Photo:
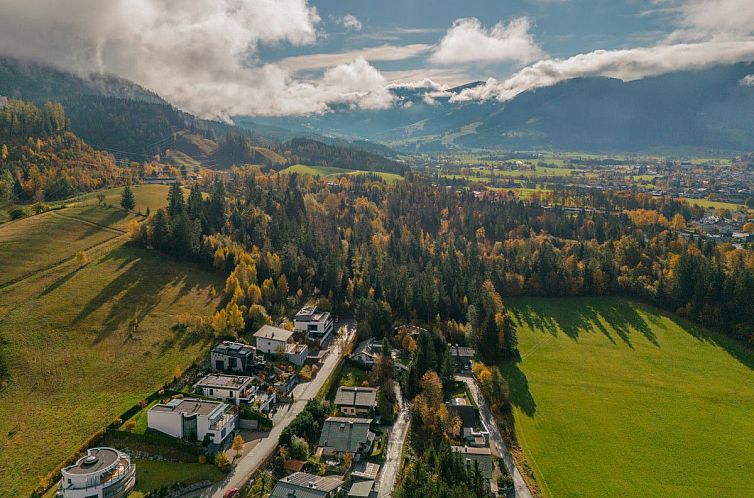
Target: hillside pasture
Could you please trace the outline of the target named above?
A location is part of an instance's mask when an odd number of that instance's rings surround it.
[[[368,171],[348,169],[324,166],[313,166],[298,164],[286,168],[280,171],[282,173],[291,173],[306,174],[314,176],[319,176],[324,178],[333,177],[337,177],[347,175],[357,175],[372,174],[378,176],[389,183],[404,179],[400,175],[393,173],[374,171],[375,172]]]
[[[145,212],[148,207],[152,212],[161,207],[166,205],[169,188],[167,185],[135,185],[131,187],[134,194],[136,207],[134,211],[141,212]],[[120,206],[123,187],[118,187],[114,188],[101,190],[89,193],[73,198],[66,203],[66,207],[97,206],[99,202],[97,196],[104,195],[104,204],[110,205],[116,207]],[[189,194],[184,188],[184,195]]]
[[[178,262],[153,251],[126,245],[124,236],[112,228],[82,222],[78,217],[80,206],[16,221],[0,227],[4,284],[0,286],[0,351],[8,365],[6,384],[0,391],[0,496],[28,496],[40,480],[71,455],[95,433],[173,377],[176,367],[185,368],[207,352],[213,338],[173,329],[178,313],[211,314],[218,305],[217,291],[222,287],[222,278],[182,262]],[[88,250],[92,262],[80,269],[71,255],[101,240],[105,241]],[[7,284],[9,271],[20,277],[34,269],[17,283]],[[99,219],[104,222],[110,209],[99,207],[103,214]],[[23,261],[23,270],[14,268]]]
[[[507,304],[518,326],[520,361],[501,364],[501,369],[509,383],[515,423],[515,434],[544,494],[549,497],[710,497],[754,496],[754,482],[751,478],[754,460],[750,445],[754,437],[754,355],[750,348],[658,310],[619,298],[573,298],[569,299],[511,299]]]

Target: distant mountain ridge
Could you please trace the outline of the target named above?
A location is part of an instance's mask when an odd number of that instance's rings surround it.
[[[398,103],[392,108],[380,111],[342,110],[319,116],[268,118],[241,118],[271,126],[281,126],[352,139],[367,137],[401,151],[427,151],[463,148],[538,149],[626,152],[637,152],[678,148],[689,148],[728,151],[749,151],[754,149],[754,88],[740,83],[745,76],[754,73],[754,63],[741,63],[697,71],[684,71],[627,82],[612,78],[596,77],[571,79],[552,86],[524,92],[508,102],[491,101],[450,103],[448,94],[484,83],[474,82],[450,90],[443,95],[430,89],[401,87],[393,89]]]

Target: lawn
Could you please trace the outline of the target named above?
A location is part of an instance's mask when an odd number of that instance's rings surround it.
[[[162,461],[140,460],[134,460],[137,470],[137,483],[131,498],[141,498],[151,491],[180,482],[187,485],[206,480],[214,482],[219,481],[224,477],[224,473],[215,466],[210,464],[166,462]]]
[[[222,285],[222,278],[148,250],[127,246],[120,237],[89,251],[93,262],[81,269],[70,259],[28,277],[18,283],[0,288],[0,343],[9,368],[8,385],[0,391],[0,496],[27,496],[37,484],[39,476],[44,476],[76,451],[89,437],[171,378],[177,365],[184,368],[206,353],[212,339],[175,331],[171,328],[180,313],[210,314],[219,303],[215,293]],[[66,209],[59,212],[64,218],[52,213],[15,222],[0,228],[0,233],[11,230],[22,244],[2,244],[3,278],[7,280],[6,271],[21,273],[14,268],[20,260],[26,268],[40,268],[98,240],[116,235],[102,228],[85,224],[67,215],[72,212]],[[140,324],[135,334],[128,333],[135,318]],[[33,249],[35,257],[26,254]]]
[[[298,164],[286,168],[280,171],[282,173],[291,173],[308,174],[313,176],[332,177],[347,175],[373,174],[378,176],[389,183],[403,179],[403,177],[397,174],[377,171],[373,172],[366,171],[323,166],[313,166]]]
[[[134,185],[132,188],[136,202],[135,211],[140,212],[145,212],[148,207],[151,212],[166,205],[169,186],[165,185]],[[66,205],[70,206],[73,205],[79,206],[86,205],[95,207],[98,203],[97,195],[104,194],[105,198],[104,202],[113,206],[120,206],[121,197],[123,189],[122,186],[110,189],[102,190],[89,193],[77,197],[67,201]],[[188,191],[184,188],[184,194],[188,196]]]
[[[727,209],[733,211],[741,209],[745,209],[743,205],[727,202],[723,202],[706,199],[696,199],[684,198],[688,203],[692,205],[696,205],[700,206],[704,208],[721,209]]]
[[[363,386],[365,382],[368,383],[369,375],[367,371],[348,365],[344,365],[338,385],[352,387],[359,387]]]
[[[511,299],[508,304],[517,322],[521,361],[501,365],[510,386],[517,437],[546,497],[710,497],[754,496],[754,452],[750,451],[754,435],[754,354],[744,346],[652,308],[617,298]]]

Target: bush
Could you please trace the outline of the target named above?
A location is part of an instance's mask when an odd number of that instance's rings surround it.
[[[217,467],[224,472],[228,472],[231,466],[230,462],[224,452],[218,451],[214,457],[214,462]]]
[[[136,426],[136,421],[132,419],[129,419],[124,425],[124,430],[128,432],[132,432],[135,430]]]

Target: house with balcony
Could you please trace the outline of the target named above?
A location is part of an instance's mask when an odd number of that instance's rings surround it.
[[[333,498],[342,488],[344,481],[341,476],[320,476],[302,472],[297,472],[282,479],[278,480],[270,493],[269,498]]]
[[[124,498],[133,490],[136,480],[136,466],[132,464],[129,455],[112,448],[105,447],[89,448],[86,455],[77,460],[74,464],[61,469],[61,478],[55,496],[59,498]]]
[[[268,325],[264,325],[254,334],[257,350],[265,353],[282,355],[285,353],[287,345],[292,340],[293,332],[285,329]]]
[[[237,415],[234,411],[232,406],[223,402],[186,398],[184,399],[172,399],[168,403],[155,405],[148,412],[148,427],[180,439],[191,441],[207,441],[214,444],[221,445],[234,433],[237,426]]]
[[[378,389],[371,387],[356,387],[340,386],[337,391],[334,403],[342,414],[346,416],[363,416],[372,414],[377,405],[377,401]]]
[[[285,354],[286,358],[292,363],[298,366],[303,366],[307,359],[308,355],[308,346],[305,344],[300,344],[290,343],[286,345]]]
[[[247,344],[230,341],[222,341],[213,348],[210,353],[210,365],[212,369],[224,372],[235,373],[247,373],[255,366],[264,362],[260,355],[257,355],[257,348]]]
[[[329,417],[324,422],[320,437],[318,446],[322,448],[325,455],[334,455],[339,458],[346,453],[351,453],[356,461],[360,460],[362,456],[368,456],[371,451],[375,435],[370,429],[372,419],[345,417]]]
[[[323,311],[319,311],[316,306],[305,306],[294,316],[294,324],[295,330],[312,340],[318,341],[320,345],[326,343],[334,329],[333,320],[329,312]]]
[[[222,401],[226,401],[238,405],[242,402],[248,402],[253,396],[255,389],[253,382],[253,378],[249,376],[243,376],[220,374],[209,374],[196,383],[193,387],[194,392],[199,395],[216,399]]]

